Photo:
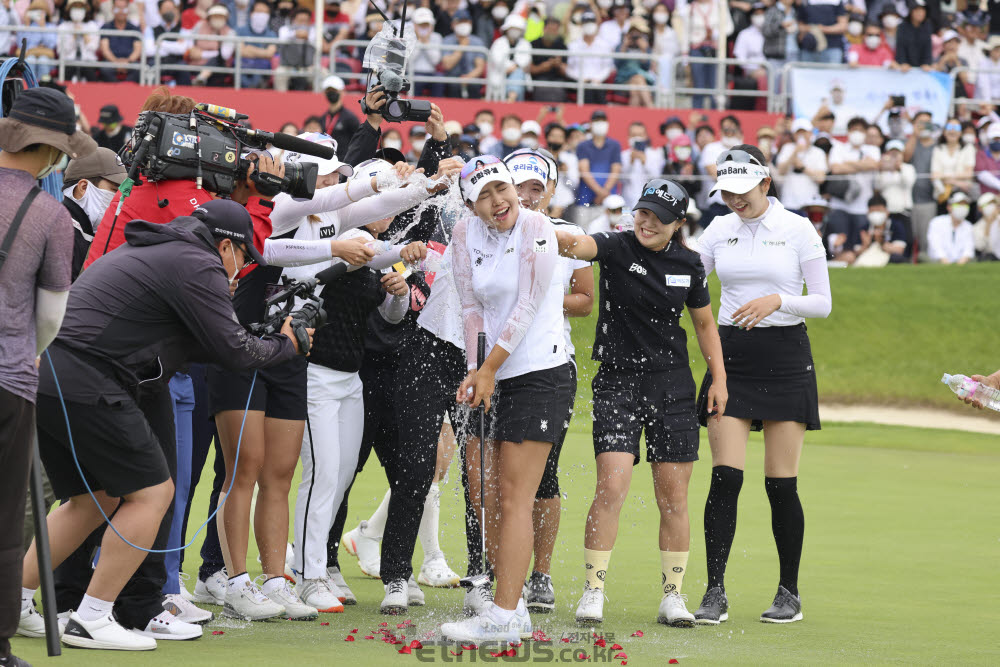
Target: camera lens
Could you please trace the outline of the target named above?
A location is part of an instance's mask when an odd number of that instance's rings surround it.
[[[409,105],[405,100],[401,100],[397,98],[389,101],[386,106],[387,114],[388,117],[393,119],[400,120],[404,119],[409,109]]]
[[[318,172],[318,164],[311,162],[284,162],[285,174],[281,189],[293,197],[301,199],[310,199],[314,196]]]

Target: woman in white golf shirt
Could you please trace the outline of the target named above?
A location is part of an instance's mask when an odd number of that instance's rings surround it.
[[[705,514],[708,589],[695,617],[700,624],[715,624],[728,619],[728,603],[724,587],[724,572],[735,532],[737,499],[742,484],[749,431],[763,429],[765,441],[765,486],[772,510],[772,525],[780,563],[779,589],[772,605],[761,617],[761,621],[784,623],[802,619],[797,580],[804,528],[803,514],[796,487],[798,467],[805,431],[820,429],[815,372],[804,317],[828,317],[832,306],[824,246],[809,220],[787,210],[776,198],[766,196],[772,180],[760,149],[744,143],[725,152],[717,160],[717,182],[712,191],[719,191],[732,213],[714,219],[698,242],[706,275],[715,270],[722,284],[719,325],[730,396],[724,417],[709,420],[704,408],[711,379],[707,374],[699,400],[700,418],[708,430],[713,459],[713,473]],[[809,294],[802,295],[803,282]]]

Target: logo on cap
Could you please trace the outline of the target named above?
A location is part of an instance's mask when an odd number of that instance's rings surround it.
[[[650,196],[654,196],[672,204],[678,204],[678,200],[671,194],[659,188],[648,188],[643,192],[643,197]]]

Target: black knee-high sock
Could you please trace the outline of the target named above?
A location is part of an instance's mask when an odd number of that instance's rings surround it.
[[[772,528],[778,552],[780,568],[780,584],[794,595],[798,595],[797,582],[804,532],[804,516],[800,500],[797,493],[797,477],[788,478],[765,478],[765,486],[772,513]]]
[[[704,523],[708,577],[708,588],[724,587],[725,570],[736,528],[738,498],[743,482],[743,471],[729,466],[715,466],[712,472],[712,478],[704,515]]]

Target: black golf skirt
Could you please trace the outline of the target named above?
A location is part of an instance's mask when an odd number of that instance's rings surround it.
[[[487,414],[487,435],[495,440],[519,443],[525,440],[554,443],[559,441],[567,420],[572,400],[569,396],[570,384],[569,363],[554,368],[535,371],[498,381],[493,396],[490,410]],[[473,412],[473,418],[469,420],[473,435],[478,435],[478,420]]]
[[[720,326],[719,329],[727,378],[728,401],[725,416],[752,420],[751,429],[757,431],[762,430],[764,421],[791,421],[805,424],[808,430],[819,430],[821,426],[818,408],[818,395],[815,368],[806,326],[801,324],[787,327],[758,327],[748,331],[732,326]],[[698,398],[698,415],[701,425],[707,425],[707,395],[712,382],[711,372],[706,372]]]

